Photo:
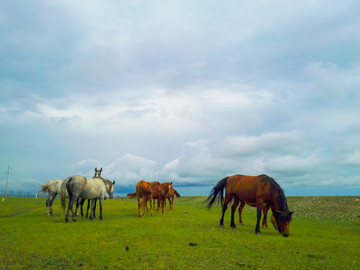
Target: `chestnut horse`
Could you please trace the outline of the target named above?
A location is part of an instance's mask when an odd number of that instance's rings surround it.
[[[171,183],[169,193],[167,194],[167,198],[169,202],[169,210],[172,210],[173,208],[173,204],[175,194],[177,196],[175,197],[180,197],[180,194],[173,188],[172,183],[171,181]]]
[[[260,227],[261,211],[265,209],[267,206],[271,207],[277,226],[279,232],[285,237],[289,236],[289,225],[293,212],[289,211],[286,198],[282,189],[274,179],[264,174],[257,176],[233,175],[234,176],[227,177],[218,182],[216,186],[212,190],[207,200],[209,202],[206,208],[210,208],[213,204],[219,195],[222,206],[222,215],[220,221],[220,226],[223,227],[224,216],[229,202],[234,199],[231,215],[231,227],[236,228],[234,220],[234,214],[239,202],[245,202],[250,205],[257,207],[257,221],[255,229],[255,234],[260,234]],[[225,188],[225,201],[223,195],[223,191]]]
[[[138,203],[138,210],[139,212],[138,217],[143,217],[145,214],[145,207],[147,210],[147,201],[150,201],[150,209],[151,215],[153,215],[152,211],[152,207],[153,191],[152,187],[150,183],[143,180],[142,180],[138,182],[136,186],[136,195]],[[140,201],[141,199],[141,203]]]
[[[165,203],[166,205],[166,199],[169,193],[170,189],[172,183],[168,182],[161,183],[157,182],[151,182],[151,184],[153,192],[153,198],[155,203],[155,199],[157,199],[157,207],[158,205],[156,212],[158,213],[160,207],[160,203],[161,205],[162,213],[164,213]]]

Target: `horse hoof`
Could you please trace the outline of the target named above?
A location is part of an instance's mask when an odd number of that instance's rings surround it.
[[[232,229],[236,229],[236,226],[231,226]]]
[[[259,235],[263,234],[259,231],[254,233],[257,235]]]
[[[221,228],[225,228],[223,227],[225,226],[220,224],[219,227]]]

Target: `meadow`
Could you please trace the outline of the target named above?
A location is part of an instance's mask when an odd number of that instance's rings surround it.
[[[28,198],[8,197],[5,202],[0,202],[0,269],[358,269],[360,262],[359,254],[360,246],[360,204],[357,197],[288,197],[289,209],[295,211],[290,227],[290,236],[285,238],[273,229],[269,220],[269,229],[262,229],[262,235],[254,234],[256,218],[255,208],[245,206],[243,213],[244,226],[238,224],[236,229],[230,229],[230,208],[225,217],[224,229],[218,227],[221,211],[219,206],[207,210],[204,203],[205,197],[181,197],[175,199],[174,210],[152,216],[148,215],[142,218],[137,218],[137,203],[135,199],[117,198],[104,201],[104,219],[91,221],[79,216],[77,222],[65,223],[58,197],[53,204],[54,216],[46,216],[45,203],[46,198]]]

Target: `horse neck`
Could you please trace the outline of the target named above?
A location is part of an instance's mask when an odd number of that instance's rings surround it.
[[[273,201],[275,209],[278,210],[282,211],[287,209],[287,202],[286,198],[282,192],[275,190],[273,193]]]

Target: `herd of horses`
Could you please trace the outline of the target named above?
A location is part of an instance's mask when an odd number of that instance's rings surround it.
[[[257,208],[257,220],[255,230],[255,234],[260,234],[260,222],[263,211],[263,219],[262,223],[263,227],[268,228],[267,221],[267,213],[270,208],[272,211],[271,222],[276,230],[284,237],[289,237],[289,226],[293,212],[289,210],[286,198],[282,189],[278,183],[272,178],[264,174],[258,176],[236,175],[230,176],[223,179],[218,182],[211,191],[206,201],[208,210],[212,207],[217,198],[222,205],[222,215],[220,221],[220,227],[223,227],[224,221],[224,216],[229,203],[233,201],[231,208],[231,218],[230,227],[236,228],[234,217],[237,207],[240,205],[238,209],[240,224],[243,224],[241,214],[245,204]],[[81,208],[81,214],[83,217],[83,205],[86,199],[88,203],[86,217],[88,217],[89,208],[91,207],[89,217],[91,221],[95,216],[96,203],[99,199],[100,219],[103,219],[102,214],[103,202],[107,197],[106,192],[112,200],[115,186],[115,182],[101,177],[102,167],[99,171],[95,167],[95,173],[93,178],[88,178],[83,176],[77,175],[69,177],[63,180],[57,179],[51,181],[41,186],[43,188],[38,192],[48,192],[49,195],[46,204],[47,215],[52,215],[52,204],[57,195],[60,195],[61,205],[65,213],[66,207],[66,198],[68,198],[68,207],[65,216],[65,221],[69,222],[69,214],[70,210],[72,214],[72,220],[76,222],[76,217],[79,207]],[[138,204],[138,216],[143,217],[145,213],[149,213],[148,202],[150,205],[150,214],[153,215],[153,208],[157,199],[157,214],[161,206],[162,214],[166,208],[166,200],[169,200],[169,210],[173,209],[173,205],[174,197],[180,197],[180,195],[173,187],[171,182],[165,182],[161,183],[157,181],[151,182],[140,180],[136,186],[136,192],[127,194],[128,198],[137,198]],[[74,213],[73,206],[76,202],[76,209]]]

